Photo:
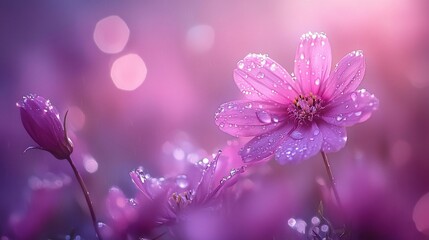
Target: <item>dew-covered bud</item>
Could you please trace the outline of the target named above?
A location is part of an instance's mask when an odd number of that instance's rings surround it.
[[[49,152],[58,159],[65,159],[69,158],[73,150],[73,145],[71,140],[67,136],[65,129],[62,124],[57,110],[50,102],[50,101],[40,96],[31,94],[24,97],[17,105],[20,109],[21,119],[24,127],[33,140],[39,145],[35,147],[29,147],[32,148],[41,149]]]

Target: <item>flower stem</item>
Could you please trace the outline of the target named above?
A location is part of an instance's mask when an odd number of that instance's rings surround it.
[[[327,156],[325,152],[323,151],[321,151],[322,159],[323,157],[325,167],[329,177],[331,184],[336,200],[337,203],[341,211],[343,210],[342,204],[336,187],[336,183],[333,175],[329,161]]]
[[[72,160],[71,157],[68,157],[67,160],[71,166],[76,177],[79,183],[85,197],[86,201],[87,204],[90,211],[91,216],[96,235],[99,240],[102,240],[101,234],[100,234],[96,218],[95,213],[92,202],[90,198],[89,193],[83,180],[77,169]]]
[[[328,158],[325,152],[321,150],[322,159],[323,157],[325,167],[329,177],[331,184],[339,209],[341,216],[345,222],[343,226],[343,231],[339,237],[340,237],[342,240],[344,236],[347,239],[351,238],[350,232],[348,231],[347,226],[349,225],[347,219],[345,215],[344,209],[337,190],[336,185],[336,184],[331,168]]]

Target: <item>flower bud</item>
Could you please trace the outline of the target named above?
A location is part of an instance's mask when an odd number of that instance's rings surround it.
[[[65,159],[69,158],[73,150],[73,145],[71,140],[67,136],[65,129],[65,120],[64,123],[64,128],[61,122],[59,114],[56,108],[51,105],[50,101],[40,96],[30,94],[24,97],[17,105],[20,109],[21,119],[24,127],[33,140],[39,145],[28,149],[41,149],[49,152],[58,159]]]

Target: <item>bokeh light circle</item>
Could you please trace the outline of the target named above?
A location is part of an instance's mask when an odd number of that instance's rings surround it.
[[[197,25],[192,27],[187,31],[186,40],[187,47],[192,51],[197,53],[201,53],[209,51],[212,47],[214,43],[215,39],[215,32],[213,28],[211,26],[207,25]]]
[[[118,53],[122,51],[126,45],[129,39],[130,31],[127,25],[123,19],[118,16],[109,16],[99,21],[96,25],[94,31],[93,37],[95,42],[97,46],[102,52],[107,53],[113,54],[114,53]]]
[[[413,213],[412,217],[418,231],[422,232],[423,233],[427,236],[429,236],[429,193],[426,193],[425,195],[420,198],[414,207]]]
[[[116,87],[122,90],[131,91],[136,89],[142,84],[145,79],[147,74],[147,70],[146,66],[144,62],[140,56],[136,54],[127,54],[115,60],[111,68],[111,76],[112,80]]]

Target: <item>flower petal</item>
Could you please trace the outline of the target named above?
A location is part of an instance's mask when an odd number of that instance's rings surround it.
[[[323,137],[322,150],[326,152],[336,152],[343,148],[345,145],[347,141],[347,135],[345,127],[338,126],[327,123],[323,121],[318,122],[318,126],[321,132]]]
[[[270,131],[278,127],[281,122],[285,120],[287,114],[285,106],[274,102],[255,101],[245,100],[240,100],[223,104],[220,106],[218,111],[215,115],[215,122],[219,127],[223,131],[234,136],[256,136]]]
[[[295,61],[294,72],[298,79],[303,94],[308,93],[318,94],[319,89],[328,77],[331,67],[331,62],[332,62],[330,45],[326,36],[322,33],[313,33],[309,32],[301,37],[301,41],[296,53]]]
[[[365,70],[365,62],[362,50],[361,52],[359,49],[358,51],[354,51],[348,54],[340,60],[335,69],[332,73],[327,81],[325,88],[322,95],[324,99],[332,99],[341,94],[346,94],[356,90],[356,89],[361,82],[364,76]]]
[[[332,100],[330,104],[326,106],[326,108],[322,115],[322,119],[331,124],[339,126],[351,126],[357,123],[363,122],[367,120],[371,115],[373,111],[377,109],[379,104],[379,100],[375,96],[364,89],[356,91]]]
[[[151,175],[145,173],[142,167],[139,167],[129,173],[131,178],[133,182],[140,191],[149,199],[154,199],[162,194],[166,193],[171,189],[172,189],[174,185],[170,181],[170,179],[158,178],[154,178],[150,176]]]
[[[321,134],[317,124],[313,124],[310,126],[300,126],[296,129],[290,133],[290,137],[285,140],[277,149],[275,153],[275,157],[277,161],[281,164],[285,164],[290,162],[294,162],[302,160],[309,158],[314,155],[321,150],[322,143],[323,139],[323,135]]]
[[[266,55],[258,54],[248,54],[244,59],[238,62],[237,66],[238,68],[234,70],[234,79],[237,85],[243,94],[245,94],[248,99],[256,100],[273,101],[285,104],[292,101],[299,93],[299,89],[297,84],[285,69]]]
[[[291,124],[286,124],[280,128],[256,137],[251,140],[240,150],[239,154],[241,155],[243,162],[248,163],[262,160],[273,155],[278,146],[286,139],[288,138],[288,134],[294,126]]]

